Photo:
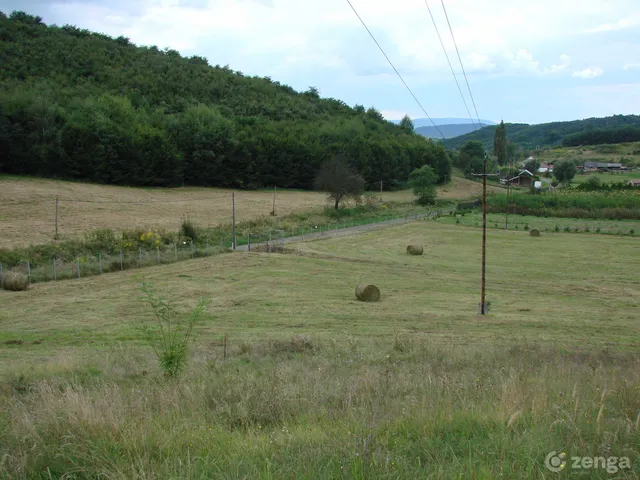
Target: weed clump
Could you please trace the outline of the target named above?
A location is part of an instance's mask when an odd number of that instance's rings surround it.
[[[151,307],[155,320],[150,320],[143,317],[138,321],[136,326],[143,335],[146,342],[153,350],[166,377],[175,377],[185,368],[187,360],[188,345],[191,340],[195,323],[205,311],[208,301],[200,298],[197,305],[186,318],[181,318],[176,309],[174,302],[158,294],[153,284],[141,279],[140,288],[143,294],[143,301]]]

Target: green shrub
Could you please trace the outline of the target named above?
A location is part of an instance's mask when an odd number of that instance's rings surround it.
[[[185,237],[190,239],[195,242],[197,239],[197,227],[194,222],[191,221],[188,217],[184,217],[182,221],[181,226],[180,233]]]
[[[560,232],[560,227],[557,225],[555,225],[554,231],[556,232]]]
[[[565,232],[570,232],[571,230],[569,226],[565,226],[564,229]]]
[[[85,243],[87,249],[96,252],[111,253],[115,253],[119,251],[121,244],[120,240],[116,236],[114,232],[110,229],[98,229],[85,235]]]

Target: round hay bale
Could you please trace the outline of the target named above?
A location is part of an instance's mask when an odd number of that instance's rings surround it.
[[[423,246],[421,245],[411,245],[407,246],[407,254],[412,255],[422,255],[423,253]]]
[[[356,296],[358,300],[369,302],[375,302],[379,301],[380,297],[380,292],[378,288],[374,285],[369,284],[365,283],[359,283],[356,287]]]
[[[29,278],[25,275],[21,273],[17,272],[6,272],[1,274],[0,275],[0,288],[10,291],[22,291],[28,289],[30,285]]]
[[[537,229],[531,229],[530,232],[530,236],[535,237],[540,237],[540,231]]]

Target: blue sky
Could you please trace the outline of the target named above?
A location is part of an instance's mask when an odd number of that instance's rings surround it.
[[[345,0],[13,0],[0,0],[0,11],[19,9],[42,16],[46,24],[71,24],[116,36],[125,35],[138,44],[173,48],[186,55],[198,54],[209,59],[210,64],[228,65],[249,75],[268,76],[302,91],[313,85],[325,96],[340,98],[348,103],[377,107],[388,119],[397,119],[406,113],[415,118],[425,116],[385,60]],[[640,112],[640,0],[444,0],[470,83],[480,117],[498,121],[536,123]],[[431,22],[424,0],[351,0],[431,117],[463,117],[468,116]],[[461,73],[440,0],[428,0],[457,74]],[[459,80],[471,106],[462,76]]]

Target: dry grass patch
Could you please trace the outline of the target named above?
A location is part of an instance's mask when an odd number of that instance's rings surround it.
[[[205,228],[232,223],[231,190],[208,188],[139,188],[99,185],[43,179],[0,177],[0,190],[3,200],[0,204],[0,249],[51,242],[55,231],[55,197],[59,196],[59,234],[64,238],[80,237],[89,231],[104,228],[118,231],[133,229],[178,231],[182,219],[188,217],[191,222]],[[273,191],[235,191],[236,218],[239,223],[270,216],[273,206]],[[314,192],[278,190],[276,202],[276,212],[279,217],[301,211],[318,210],[328,205],[325,194]],[[439,198],[446,199],[466,198],[481,193],[481,184],[456,177],[451,184],[439,187]],[[381,194],[382,201],[409,202],[415,200],[410,190],[395,192],[385,192]]]

